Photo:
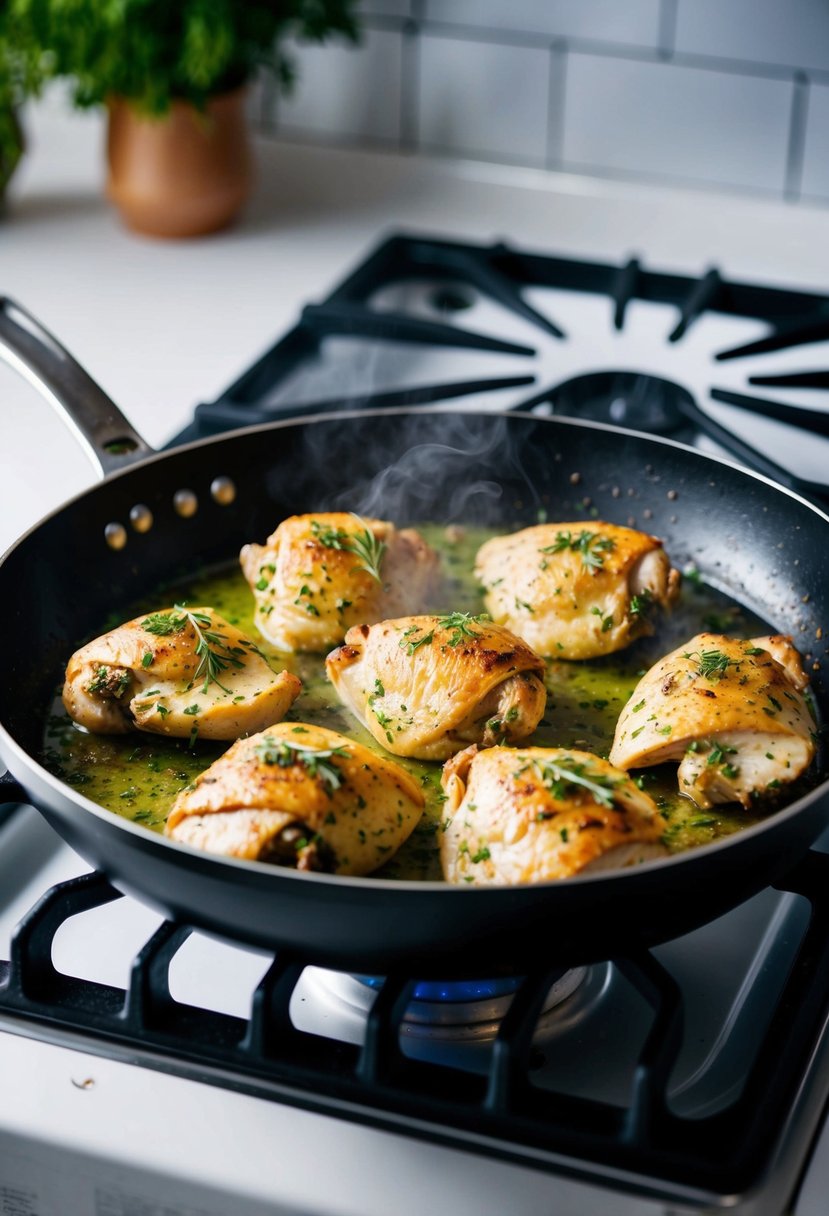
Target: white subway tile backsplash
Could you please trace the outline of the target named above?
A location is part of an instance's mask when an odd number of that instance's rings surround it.
[[[564,146],[564,162],[568,166],[781,192],[784,186],[793,86],[790,82],[678,65],[577,54],[568,56]]]
[[[551,56],[546,49],[527,48],[424,34],[420,41],[419,102],[419,140],[422,147],[530,165],[545,164]]]
[[[829,2],[825,0],[678,0],[675,49],[679,52],[690,52],[795,68],[829,70]]]
[[[368,142],[537,167],[544,166],[744,190],[829,204],[829,0],[357,0],[355,11],[363,23],[362,45],[356,49],[341,41],[322,46],[292,43],[301,78],[293,96],[280,99],[274,81],[256,81],[247,106],[254,123],[300,138],[317,135],[331,141]]]
[[[654,48],[658,45],[660,0],[537,0],[445,0],[425,0],[425,15],[430,20],[467,25],[481,29],[507,30],[551,37],[587,38],[599,41]]]
[[[802,195],[819,197],[829,200],[829,86],[816,85],[812,84],[809,91],[808,112],[802,182]]]
[[[333,136],[397,142],[400,136],[402,61],[402,35],[396,31],[365,30],[359,47],[332,41],[322,46],[295,43],[289,50],[297,65],[298,82],[292,94],[279,100],[277,107],[278,129],[290,133],[318,133]]]

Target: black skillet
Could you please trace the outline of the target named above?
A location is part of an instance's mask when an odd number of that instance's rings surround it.
[[[208,855],[170,842],[97,806],[45,770],[38,761],[45,717],[68,655],[111,615],[155,587],[236,555],[243,542],[262,539],[289,513],[347,507],[396,519],[471,522],[508,527],[535,521],[541,506],[552,520],[588,516],[641,526],[662,536],[675,565],[694,564],[713,583],[791,636],[812,667],[813,691],[823,720],[829,719],[829,695],[820,665],[825,653],[819,630],[829,629],[829,516],[768,480],[678,444],[587,422],[520,415],[394,410],[331,415],[249,429],[155,456],[103,393],[60,346],[17,306],[0,304],[0,350],[66,412],[106,475],[104,480],[40,522],[6,554],[0,566],[0,631],[4,640],[4,677],[0,691],[0,754],[10,770],[2,797],[30,800],[68,842],[117,886],[173,918],[258,947],[295,949],[307,961],[378,974],[404,967],[424,978],[522,973],[544,962],[586,962],[658,943],[714,918],[781,876],[805,852],[827,823],[829,787],[820,772],[810,793],[732,838],[634,869],[554,883],[492,889],[307,874]]]

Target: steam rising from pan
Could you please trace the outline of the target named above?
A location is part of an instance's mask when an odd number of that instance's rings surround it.
[[[351,463],[345,489],[333,491],[325,505],[326,509],[355,511],[361,515],[392,519],[398,522],[430,519],[439,522],[463,521],[489,523],[504,517],[503,483],[521,483],[524,503],[539,504],[539,493],[524,470],[518,429],[508,430],[508,417],[489,415],[483,428],[475,414],[454,412],[444,415],[440,442],[423,442],[422,414],[400,413],[393,448],[390,452],[388,439],[372,441],[369,428],[361,427],[362,448],[358,456],[349,452],[346,436],[349,422],[343,419],[345,444],[332,451],[329,444],[320,452],[320,433],[312,426],[306,432],[306,460],[322,473],[318,483],[326,485],[325,466],[347,458]],[[333,481],[344,484],[341,468]]]

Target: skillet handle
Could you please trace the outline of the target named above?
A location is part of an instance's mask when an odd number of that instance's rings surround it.
[[[12,775],[8,770],[0,774],[0,827],[17,812],[19,804],[29,804],[29,798],[24,788]]]
[[[58,411],[79,439],[98,472],[104,476],[155,452],[134,429],[110,398],[54,336],[23,308],[10,298],[0,296],[0,358],[17,371]]]

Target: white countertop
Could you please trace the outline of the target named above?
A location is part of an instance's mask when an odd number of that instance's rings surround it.
[[[826,290],[829,283],[829,211],[725,195],[672,190],[497,166],[257,140],[258,180],[253,199],[238,227],[217,236],[190,242],[155,241],[129,234],[103,198],[103,123],[100,114],[73,114],[54,97],[27,114],[28,154],[12,185],[6,213],[0,224],[0,291],[17,299],[46,324],[92,373],[150,442],[159,445],[188,422],[197,401],[213,399],[294,322],[303,303],[321,299],[384,235],[399,228],[484,241],[503,238],[525,248],[614,261],[637,253],[652,268],[698,273],[714,263],[730,277]],[[40,516],[93,479],[85,456],[32,389],[0,365],[0,449],[4,458],[0,491],[0,550]]]

